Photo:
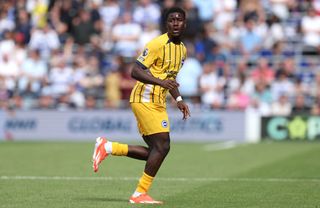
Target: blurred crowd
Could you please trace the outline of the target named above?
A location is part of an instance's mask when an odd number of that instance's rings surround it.
[[[128,0],[0,0],[0,109],[56,109],[60,110],[77,109],[94,109],[127,108],[131,90],[135,82],[130,76],[130,71],[135,59],[148,41],[165,32],[164,15],[167,9],[175,5],[181,6],[187,13],[187,27],[184,37],[184,42],[188,50],[188,56],[178,77],[181,93],[185,99],[194,108],[237,110],[253,111],[265,115],[288,115],[294,113],[320,115],[320,60],[318,56],[320,52],[320,0],[165,0],[161,1],[143,0],[132,1]]]

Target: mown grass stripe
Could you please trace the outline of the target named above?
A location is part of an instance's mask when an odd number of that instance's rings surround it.
[[[181,177],[171,178],[158,177],[155,179],[160,181],[191,182],[198,182],[205,181],[203,182],[215,181],[219,182],[222,181],[230,182],[228,181],[243,182],[298,182],[320,182],[320,178],[216,178],[212,177],[196,178]],[[140,179],[136,177],[91,177],[69,176],[0,176],[0,180],[81,180],[106,180],[117,181],[115,180],[122,181],[135,181]]]

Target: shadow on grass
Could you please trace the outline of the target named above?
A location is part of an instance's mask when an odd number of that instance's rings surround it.
[[[119,198],[105,197],[86,197],[84,198],[77,198],[77,200],[89,201],[102,202],[129,202],[128,199]]]

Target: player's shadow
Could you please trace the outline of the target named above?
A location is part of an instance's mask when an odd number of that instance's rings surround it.
[[[96,201],[105,202],[128,202],[128,200],[127,199],[119,198],[103,197],[87,197],[85,198],[81,198],[80,200],[89,201],[93,201],[98,202]],[[77,199],[79,200],[79,198]]]

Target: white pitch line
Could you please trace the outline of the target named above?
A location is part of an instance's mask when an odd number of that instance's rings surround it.
[[[236,147],[240,145],[241,144],[234,141],[227,141],[225,142],[209,144],[205,145],[204,148],[205,151],[217,151],[229,149]]]
[[[159,177],[155,180],[164,181],[187,182],[208,182],[212,181],[221,182],[313,182],[320,183],[320,178],[309,179],[305,178],[249,178],[216,178],[212,177],[212,178],[208,177],[200,178],[188,178],[184,177],[176,178],[167,178]],[[136,181],[140,178],[132,177],[95,177],[61,176],[0,176],[0,180],[57,180],[74,181],[78,180],[79,181],[86,181],[91,180],[96,181],[100,180],[109,181]]]

